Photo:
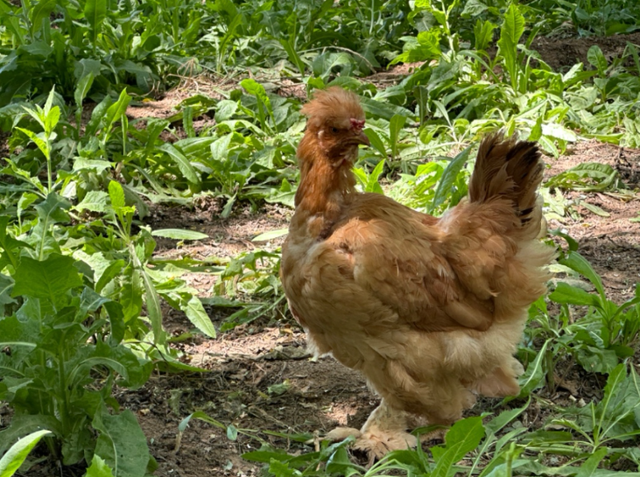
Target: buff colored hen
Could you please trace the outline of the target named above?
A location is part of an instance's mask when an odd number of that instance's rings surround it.
[[[308,118],[306,131],[297,151],[302,177],[295,199],[296,208],[282,252],[281,277],[293,316],[306,330],[311,347],[319,354],[331,353],[340,363],[363,373],[382,400],[360,431],[343,427],[331,432],[329,437],[357,436],[356,447],[366,450],[372,458],[416,444],[415,438],[407,432],[415,416],[432,424],[450,425],[474,404],[476,394],[498,397],[518,394],[519,388],[516,378],[523,368],[513,356],[522,334],[529,305],[546,291],[547,266],[554,252],[538,240],[544,228],[537,191],[544,171],[536,145],[495,134],[486,137],[480,145],[467,199],[438,218],[416,212],[380,194],[356,192],[352,166],[357,157],[358,144],[369,144],[363,129],[365,117],[356,95],[338,87],[321,91],[301,110]]]

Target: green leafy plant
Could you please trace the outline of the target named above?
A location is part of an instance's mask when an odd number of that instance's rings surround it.
[[[70,257],[51,252],[45,260],[37,260],[21,254],[11,276],[3,276],[3,280],[13,282],[11,292],[13,313],[6,313],[0,324],[3,338],[1,346],[12,351],[0,355],[3,377],[0,387],[0,397],[7,402],[15,412],[10,427],[2,431],[2,453],[18,438],[43,427],[50,430],[54,437],[44,437],[51,454],[66,465],[74,464],[96,453],[108,461],[118,474],[125,467],[143,473],[151,461],[145,438],[130,410],[113,414],[107,409],[120,410],[111,396],[114,383],[135,389],[145,383],[152,369],[152,362],[136,355],[123,343],[125,324],[121,305],[105,298],[88,285],[92,273]]]

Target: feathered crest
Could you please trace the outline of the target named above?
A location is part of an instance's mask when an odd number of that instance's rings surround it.
[[[335,86],[322,90],[316,90],[311,101],[303,106],[301,113],[309,117],[307,126],[312,129],[321,127],[325,125],[348,128],[352,125],[352,120],[363,121],[365,116],[357,95],[340,87]]]

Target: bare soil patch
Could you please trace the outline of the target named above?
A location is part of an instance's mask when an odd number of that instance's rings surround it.
[[[534,40],[531,46],[532,49],[538,52],[543,60],[556,71],[565,72],[574,65],[579,62],[586,66],[590,64],[587,59],[588,50],[594,45],[598,45],[602,50],[609,63],[614,57],[618,57],[623,53],[628,41],[636,46],[640,45],[640,32],[636,32],[631,34],[616,35],[605,37],[567,38],[563,39],[539,37]]]

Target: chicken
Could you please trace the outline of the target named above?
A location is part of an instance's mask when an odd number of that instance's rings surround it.
[[[361,371],[382,400],[360,431],[342,427],[328,434],[338,438],[351,434],[357,437],[355,445],[375,457],[416,444],[416,439],[406,431],[415,417],[432,424],[452,425],[475,402],[476,394],[495,397],[519,394],[517,376],[523,368],[513,355],[520,340],[530,304],[545,293],[552,250],[538,239],[544,233],[541,206],[536,190],[541,181],[543,168],[536,145],[494,133],[481,141],[467,199],[437,218],[408,208],[381,194],[356,192],[352,169],[360,144],[370,144],[363,131],[365,116],[356,95],[336,87],[321,91],[301,110],[308,118],[306,131],[297,151],[302,176],[295,200],[296,209],[282,251],[281,278],[292,314],[307,333],[310,346],[318,355],[331,354],[343,365]]]

